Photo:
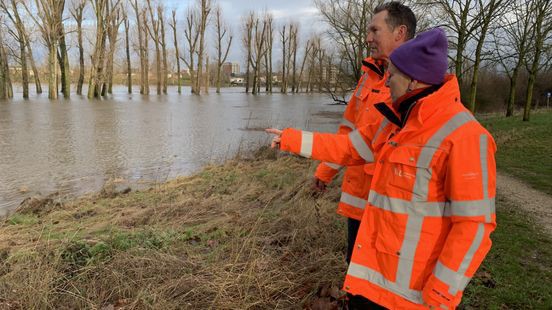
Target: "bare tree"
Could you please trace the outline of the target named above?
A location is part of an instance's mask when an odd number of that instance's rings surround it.
[[[65,38],[65,31],[63,21],[63,9],[62,9],[56,13],[60,15],[56,17],[60,21],[59,30],[59,40],[57,56],[60,69],[61,77],[61,91],[66,99],[70,97],[71,78],[69,60],[66,41]]]
[[[199,96],[201,87],[201,83],[203,83],[203,76],[202,78],[203,70],[203,60],[205,53],[205,33],[206,31],[208,18],[211,10],[211,0],[198,0],[200,3],[200,10],[198,30],[199,32],[199,44],[197,54],[198,65],[197,72],[197,93]]]
[[[523,121],[529,121],[532,104],[534,87],[537,75],[542,67],[542,55],[546,48],[545,43],[552,31],[552,0],[534,0],[535,4],[533,7],[533,18],[532,16],[533,29],[531,33],[531,40],[532,44],[530,52],[528,53],[527,66],[529,77],[526,95],[523,119]]]
[[[120,26],[123,21],[121,10],[121,6],[117,3],[113,6],[110,5],[109,10],[107,25],[107,33],[109,44],[109,49],[108,56],[106,62],[106,66],[105,77],[102,90],[102,97],[112,93],[113,76],[114,56],[118,39],[118,35]]]
[[[173,30],[173,39],[175,51],[175,55],[177,70],[177,74],[176,72],[177,77],[178,93],[181,94],[181,77],[180,60],[178,43],[177,36],[177,27],[176,14],[176,10],[172,10],[172,22],[168,23]]]
[[[296,24],[291,24],[290,27],[290,40],[289,53],[289,57],[291,60],[291,67],[292,83],[291,88],[292,94],[296,92],[297,83],[296,74],[297,73],[296,66],[297,61],[298,39],[298,25]]]
[[[215,22],[217,38],[216,44],[217,54],[217,64],[216,87],[216,92],[220,94],[221,82],[221,76],[222,66],[227,58],[232,41],[233,37],[229,32],[228,26],[223,22],[222,17],[222,13],[219,5],[215,10]]]
[[[168,67],[167,60],[166,42],[165,35],[165,30],[164,11],[163,7],[159,5],[157,8],[158,15],[160,26],[160,42],[162,53],[162,75],[163,79],[162,88],[164,94],[167,94]]]
[[[367,35],[368,24],[373,10],[381,1],[369,0],[345,1],[333,0],[314,0],[315,5],[320,11],[324,20],[329,26],[327,34],[346,60],[348,65],[353,73],[352,80],[358,80],[361,76],[362,60],[367,56],[369,51],[365,39]]]
[[[0,9],[6,14],[13,24],[17,30],[17,34],[10,30],[9,31],[16,40],[18,41],[20,49],[19,60],[20,58],[22,80],[23,98],[29,98],[29,78],[27,66],[26,48],[25,37],[26,39],[25,29],[17,8],[16,0],[11,0],[11,12],[10,10],[5,2],[0,2]]]
[[[82,95],[82,88],[84,81],[84,72],[85,68],[84,55],[83,38],[82,27],[83,15],[86,4],[86,0],[80,0],[71,11],[71,13],[75,20],[77,24],[77,35],[79,54],[79,77],[77,83],[77,88],[76,92],[78,95]]]
[[[30,42],[28,35],[26,37],[27,57],[31,64],[32,72],[33,70],[33,75],[35,82],[36,93],[40,94],[42,93],[42,89],[41,84],[39,72],[35,63],[33,54]]]
[[[267,31],[266,34],[265,39],[267,46],[267,51],[265,54],[265,62],[266,78],[266,82],[265,91],[272,94],[272,88],[273,84],[272,77],[272,55],[274,36],[274,28],[273,24],[274,18],[269,12],[265,19],[267,27]]]
[[[498,56],[498,60],[508,77],[510,82],[510,89],[508,97],[508,101],[506,111],[506,118],[513,115],[516,97],[517,83],[519,74],[529,47],[528,41],[531,28],[531,19],[534,2],[525,3],[520,1],[516,1],[511,5],[513,6],[511,14],[501,16],[500,26],[495,29],[494,34],[495,50]]]
[[[143,65],[143,70],[144,90],[144,94],[148,95],[150,94],[149,79],[149,42],[147,33],[149,28],[148,23],[147,10],[143,9],[141,14],[142,16],[141,21],[142,19],[142,28],[138,31],[141,31],[143,39],[143,59],[142,57]]]
[[[283,27],[281,31],[280,30],[280,35],[282,47],[282,74],[280,90],[283,94],[287,93],[287,70],[286,62],[287,56],[286,49],[287,43],[289,40],[288,36],[286,34],[286,25],[283,25]]]
[[[479,14],[481,13],[478,7],[478,0],[458,0],[454,1],[442,0],[429,0],[425,2],[429,7],[436,7],[437,11],[431,14],[436,17],[436,23],[443,25],[449,29],[453,37],[448,39],[451,44],[450,49],[456,51],[453,57],[455,72],[459,82],[461,89],[464,81],[464,74],[467,70],[465,64],[468,43],[480,25],[480,21]]]
[[[4,38],[3,32],[4,32],[3,28],[1,25],[1,17],[0,20],[0,99],[5,99],[13,97],[13,92],[11,84],[9,69],[8,64],[8,59],[7,54],[5,49]]]
[[[192,8],[188,8],[187,12],[186,21],[186,27],[184,31],[186,40],[188,45],[188,53],[186,57],[181,58],[184,62],[188,68],[189,73],[191,82],[191,93],[198,94],[196,79],[195,68],[195,56],[197,48],[197,44],[199,36],[198,23],[197,16],[195,12]]]
[[[22,2],[26,9],[28,14],[38,27],[42,35],[42,38],[48,50],[48,81],[49,89],[48,98],[53,99],[57,99],[58,95],[57,90],[57,78],[56,74],[57,60],[57,52],[60,36],[63,32],[62,14],[64,9],[65,4],[65,0],[35,0],[36,12],[33,13],[26,4],[25,2]]]
[[[147,43],[147,35],[144,31],[144,20],[141,16],[143,15],[141,10],[138,5],[137,0],[134,0],[131,4],[134,10],[136,18],[136,22],[138,35],[138,49],[140,61],[140,94],[149,94],[148,64],[148,57],[147,50],[145,46]]]
[[[246,58],[245,62],[246,66],[245,77],[245,88],[246,86],[245,92],[247,93],[249,92],[250,78],[250,61],[252,53],[253,37],[253,28],[254,22],[256,17],[254,12],[250,12],[244,20],[244,30],[243,43],[246,50]]]
[[[503,14],[506,8],[509,8],[510,0],[478,0],[478,5],[480,12],[478,15],[479,21],[479,28],[474,34],[477,43],[475,51],[475,59],[473,67],[470,89],[470,97],[468,103],[468,108],[474,113],[476,109],[476,96],[479,73],[479,69],[482,58],[482,53],[486,38],[489,28],[496,18]]]
[[[125,49],[126,53],[127,75],[127,89],[129,94],[132,93],[132,72],[131,65],[130,52],[129,31],[129,20],[127,15],[124,11],[123,20],[125,27]]]
[[[155,45],[156,59],[156,70],[157,82],[156,80],[157,88],[157,93],[159,96],[162,92],[162,78],[161,57],[160,38],[159,34],[160,24],[159,19],[154,17],[154,13],[153,9],[151,5],[151,0],[147,0],[148,9],[150,17],[151,27],[147,27],[148,33],[153,41]]]
[[[103,84],[104,63],[106,40],[107,17],[109,5],[108,0],[92,0],[92,6],[96,16],[96,37],[94,49],[91,59],[91,67],[87,97],[89,98],[100,97],[101,93],[101,88]]]
[[[265,44],[265,36],[267,29],[267,25],[266,18],[261,22],[259,18],[255,16],[253,24],[253,47],[252,52],[250,55],[249,61],[253,70],[253,75],[252,94],[256,94],[259,93],[260,87],[260,72],[262,60],[267,50]]]
[[[314,43],[313,45],[310,39],[309,39],[305,45],[304,53],[299,74],[298,80],[298,84],[295,90],[296,93],[300,91],[301,91],[304,70],[307,59],[308,59],[312,49],[313,49]]]

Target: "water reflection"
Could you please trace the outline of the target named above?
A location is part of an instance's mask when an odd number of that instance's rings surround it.
[[[210,94],[199,97],[191,95],[188,88],[179,96],[171,87],[167,96],[125,94],[125,88],[119,87],[111,98],[102,100],[91,100],[75,95],[69,100],[48,101],[46,92],[39,96],[32,95],[30,100],[22,100],[19,92],[15,94],[16,99],[9,101],[0,101],[0,213],[16,206],[26,197],[58,191],[64,194],[77,195],[98,190],[109,179],[127,183],[132,187],[142,184],[149,184],[191,173],[207,163],[233,157],[238,150],[249,150],[268,143],[270,137],[260,130],[269,126],[284,127],[294,126],[313,130],[334,131],[344,106],[329,105],[332,101],[324,95],[246,95],[241,88],[224,89],[222,94],[216,94],[213,89]]]

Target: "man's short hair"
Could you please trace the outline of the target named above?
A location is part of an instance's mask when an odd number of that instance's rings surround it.
[[[411,39],[414,38],[416,31],[416,25],[417,23],[415,15],[409,7],[400,3],[401,2],[394,1],[379,4],[374,10],[374,15],[383,11],[388,11],[386,22],[392,30],[401,25],[405,25],[407,29],[407,39]]]

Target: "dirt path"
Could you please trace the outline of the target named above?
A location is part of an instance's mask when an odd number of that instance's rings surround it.
[[[515,178],[503,173],[497,172],[497,192],[504,198],[511,201],[521,208],[527,211],[544,229],[548,234],[552,235],[552,197],[547,194],[532,188]]]

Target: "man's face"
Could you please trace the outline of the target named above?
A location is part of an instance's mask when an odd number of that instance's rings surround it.
[[[388,69],[388,78],[385,85],[390,88],[391,97],[393,102],[394,102],[406,93],[412,81],[409,77],[405,75],[401,72],[390,62]]]
[[[370,48],[371,56],[376,59],[387,59],[393,50],[404,42],[399,39],[398,33],[400,27],[396,27],[393,29],[387,24],[386,19],[388,15],[387,9],[374,15],[368,27],[368,32],[366,41]]]

